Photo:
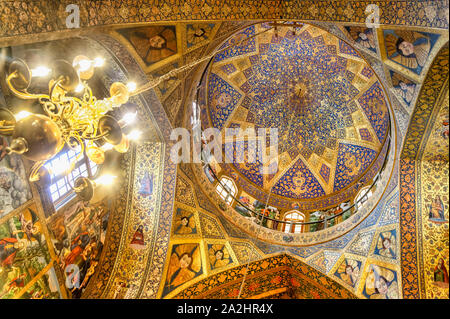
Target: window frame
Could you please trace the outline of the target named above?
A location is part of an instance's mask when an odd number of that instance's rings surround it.
[[[237,194],[238,190],[233,180],[230,178],[226,176],[220,176],[219,181],[216,186],[216,192],[227,204],[231,206],[233,204],[234,198]],[[227,188],[231,186],[231,190]]]
[[[52,183],[46,186],[50,201],[54,204],[55,209],[59,209],[68,203],[74,198],[75,194],[73,190],[70,186],[70,182],[71,180],[72,186],[75,179],[81,176],[92,178],[96,176],[99,170],[99,164],[96,164],[88,158],[86,151],[86,147],[84,147],[83,154],[76,163],[73,170],[67,175],[60,174],[52,176]],[[77,150],[72,149],[66,144],[59,153],[45,164],[48,169],[47,165],[52,166],[52,161],[57,161],[64,156],[68,159],[71,164],[78,154]],[[60,190],[64,188],[68,189],[63,194]],[[68,154],[71,151],[75,153],[72,156]],[[85,170],[81,171],[83,164],[85,165]],[[55,193],[59,195],[55,200],[54,197]],[[56,184],[62,182],[64,183],[59,186]],[[50,189],[55,185],[55,190]],[[74,174],[74,173],[77,169],[79,171]]]
[[[297,210],[290,210],[292,211],[288,211],[283,217],[283,220],[291,223],[283,223],[283,232],[286,233],[302,233],[304,229],[304,225],[294,225],[293,222],[304,222],[305,220],[305,214]],[[291,218],[290,216],[294,214],[295,213],[297,218]],[[289,228],[285,227],[289,225]]]

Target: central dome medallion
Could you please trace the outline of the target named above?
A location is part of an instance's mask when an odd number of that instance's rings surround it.
[[[346,42],[319,28],[305,24],[296,27],[278,26],[276,30],[267,23],[250,26],[229,38],[220,48],[229,48],[219,52],[212,61],[203,80],[199,101],[202,108],[202,128],[213,127],[223,130],[227,128],[278,128],[278,170],[275,174],[263,175],[260,161],[253,163],[236,163],[234,154],[245,151],[249,141],[237,141],[235,152],[226,155],[231,163],[219,163],[214,169],[233,178],[241,189],[254,198],[262,200],[271,192],[271,204],[280,207],[294,206],[309,210],[329,207],[351,198],[363,185],[368,183],[381,167],[387,149],[384,145],[388,134],[389,116],[386,98],[381,85],[375,73],[360,55]]]

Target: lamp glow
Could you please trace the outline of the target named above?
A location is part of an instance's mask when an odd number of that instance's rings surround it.
[[[132,130],[127,136],[129,140],[138,140],[142,134],[142,132],[138,130]]]
[[[104,58],[100,57],[96,57],[93,62],[94,63],[94,67],[99,67],[103,66],[105,62]]]
[[[44,77],[50,74],[51,70],[45,66],[39,66],[31,70],[32,76],[35,77]]]
[[[113,149],[114,147],[115,146],[109,143],[105,143],[105,144],[101,146],[101,148],[103,151],[107,151]]]
[[[131,92],[135,91],[137,87],[137,84],[134,82],[128,82],[126,86],[127,86],[128,91]]]
[[[83,91],[84,87],[84,86],[81,82],[75,89],[74,91],[77,93],[79,93]]]
[[[17,122],[18,121],[19,121],[27,117],[32,114],[33,113],[31,113],[27,111],[20,111],[20,112],[14,115],[14,116]]]
[[[95,183],[99,185],[111,185],[117,177],[117,176],[112,175],[108,174],[105,174],[94,180]]]
[[[138,112],[131,113],[133,112],[129,112],[124,115],[122,119],[123,123],[127,124],[125,125],[129,125],[131,124],[135,121],[137,113]]]

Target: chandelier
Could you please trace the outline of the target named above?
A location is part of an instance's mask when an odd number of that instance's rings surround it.
[[[101,57],[91,60],[85,56],[79,55],[74,58],[73,63],[62,60],[57,60],[52,63],[51,69],[42,66],[31,70],[23,60],[15,59],[10,62],[6,79],[7,86],[14,95],[24,100],[38,100],[43,112],[37,113],[31,113],[25,110],[15,114],[5,108],[0,108],[0,135],[11,136],[11,143],[5,150],[8,154],[15,153],[35,162],[31,169],[29,180],[33,182],[49,178],[48,172],[43,165],[60,152],[66,144],[71,149],[79,151],[76,159],[67,167],[61,167],[59,172],[52,172],[59,174],[68,175],[74,168],[80,156],[86,154],[89,159],[97,164],[102,164],[105,159],[105,150],[114,149],[121,153],[127,152],[130,145],[130,140],[136,139],[141,134],[136,129],[125,135],[122,128],[132,123],[137,113],[127,113],[122,119],[117,120],[107,113],[127,102],[131,93],[137,88],[133,81],[126,85],[119,82],[112,83],[109,90],[110,97],[97,100],[87,82],[93,76],[95,68],[102,66],[104,61]],[[50,76],[48,94],[38,94],[27,92],[33,77]],[[75,181],[74,188],[77,193],[82,194],[91,193],[95,182],[83,177]],[[102,177],[96,183],[109,182],[113,179]]]
[[[126,85],[116,81],[109,88],[110,97],[99,100],[93,94],[87,82],[93,75],[96,67],[101,67],[105,61],[101,58],[90,59],[82,55],[76,56],[72,63],[62,60],[55,60],[49,68],[41,66],[30,70],[26,62],[20,59],[12,60],[7,68],[6,84],[13,94],[22,100],[38,100],[43,112],[35,113],[24,111],[14,114],[6,108],[0,108],[0,135],[11,136],[11,143],[5,150],[8,154],[15,153],[35,162],[31,169],[29,180],[33,182],[44,180],[44,185],[49,182],[50,175],[45,163],[55,157],[66,145],[71,149],[76,150],[78,154],[74,161],[67,167],[60,167],[58,172],[51,172],[55,175],[62,174],[66,177],[73,170],[80,157],[84,154],[96,164],[102,164],[105,160],[105,151],[113,149],[121,153],[126,153],[132,140],[139,138],[141,132],[136,129],[125,135],[122,129],[133,122],[137,113],[127,113],[122,119],[117,120],[107,113],[127,102],[130,96],[139,94],[153,88],[175,75],[184,72],[201,63],[212,59],[216,55],[281,25],[287,25],[280,23],[269,23],[270,27],[262,31],[242,39],[225,47],[213,51],[209,54],[168,72],[160,77],[153,78],[139,87],[132,81]],[[96,186],[111,183],[116,176],[106,175],[93,180],[80,176],[71,186],[82,200],[91,200],[94,195]],[[48,94],[36,94],[28,91],[32,78],[51,75],[48,85]],[[297,25],[290,23],[295,31]]]

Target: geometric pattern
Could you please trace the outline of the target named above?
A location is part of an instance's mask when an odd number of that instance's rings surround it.
[[[201,230],[202,228],[202,234],[204,238],[210,238],[223,239],[225,238],[216,219],[203,213],[199,212],[198,212],[200,220]]]
[[[226,156],[233,162],[220,165],[226,172],[230,171],[243,178],[238,184],[251,195],[262,198],[251,189],[262,189],[263,194],[272,187],[272,193],[281,198],[308,201],[341,192],[367,172],[380,151],[386,136],[389,118],[386,98],[381,86],[368,65],[350,45],[325,31],[306,24],[299,26],[294,34],[290,28],[281,27],[275,32],[267,22],[248,27],[230,38],[220,46],[221,50],[207,69],[207,75],[201,84],[200,97],[207,96],[207,100],[200,98],[200,104],[205,105],[207,116],[201,117],[203,127],[212,126],[221,130],[225,128],[278,128],[278,171],[271,175],[263,176],[261,168],[265,165],[258,156],[256,163],[237,163],[232,155],[246,154],[249,137],[236,143],[239,148]],[[349,158],[343,159],[343,143]]]
[[[375,230],[370,230],[366,232],[360,232],[351,244],[347,250],[347,252],[354,254],[363,256],[367,256],[370,248]]]

